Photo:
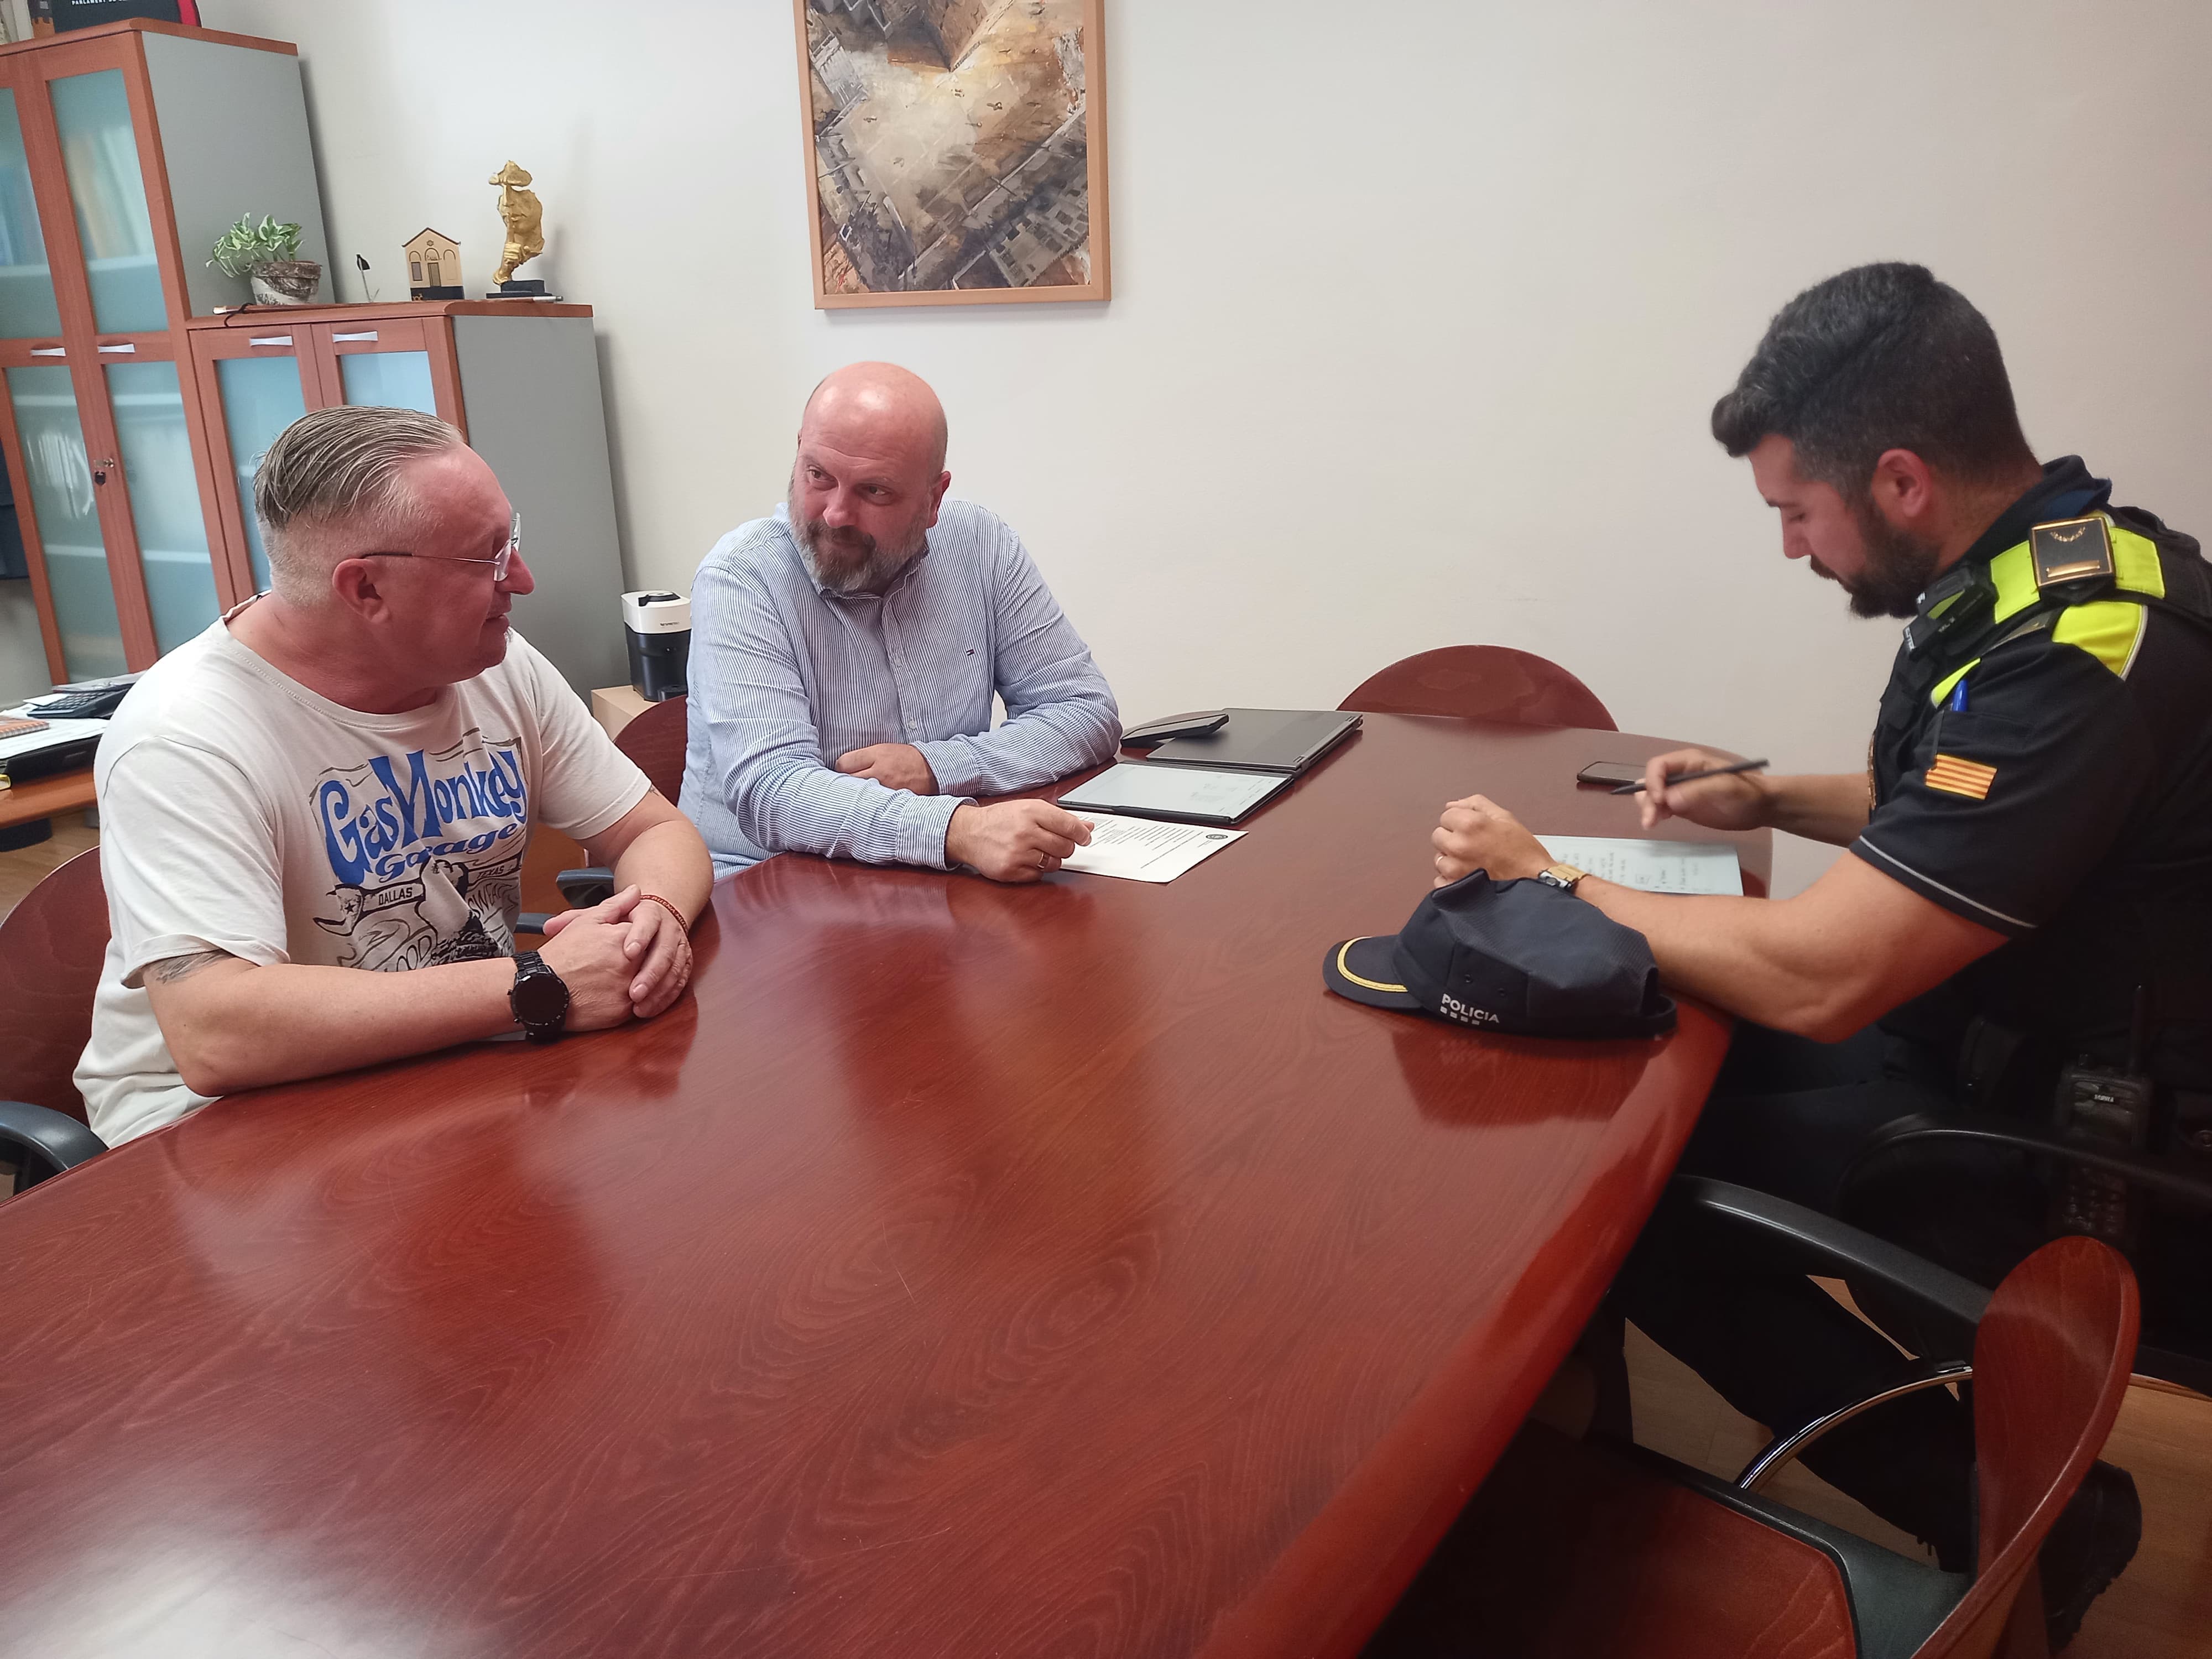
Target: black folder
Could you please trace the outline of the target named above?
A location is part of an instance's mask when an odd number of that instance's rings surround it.
[[[1358,726],[1362,716],[1353,712],[1229,708],[1225,723],[1217,732],[1170,739],[1151,750],[1151,761],[1291,775],[1300,774]]]

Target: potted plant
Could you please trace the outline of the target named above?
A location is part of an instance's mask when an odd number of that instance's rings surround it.
[[[258,227],[248,212],[225,231],[213,246],[208,265],[234,277],[246,277],[253,301],[269,305],[301,305],[313,300],[320,276],[319,264],[296,258],[301,228],[298,223],[279,223],[265,214]]]

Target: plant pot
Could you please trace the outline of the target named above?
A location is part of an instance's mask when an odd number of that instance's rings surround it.
[[[257,303],[283,306],[307,304],[313,300],[322,270],[318,262],[290,260],[269,262],[249,272],[249,285],[252,299]]]

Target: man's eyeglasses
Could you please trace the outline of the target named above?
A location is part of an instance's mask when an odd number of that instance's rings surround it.
[[[353,556],[360,557],[383,556],[423,559],[429,562],[481,563],[491,566],[495,584],[506,579],[512,558],[519,551],[520,516],[518,510],[512,517],[508,540],[497,555],[489,558],[453,556],[420,555],[410,551],[391,550],[372,551]]]

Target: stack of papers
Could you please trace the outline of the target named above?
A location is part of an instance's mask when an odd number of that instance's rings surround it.
[[[1167,883],[1247,832],[1085,811],[1078,814],[1092,827],[1092,841],[1062,862],[1064,870],[1152,883]]]
[[[105,719],[93,720],[55,720],[46,721],[44,729],[0,738],[0,788],[9,787],[9,763],[15,758],[86,738],[95,738],[105,732],[110,722]],[[0,712],[6,716],[25,715],[25,705]]]
[[[0,768],[15,757],[33,753],[84,737],[96,737],[106,731],[109,722],[104,720],[55,720],[46,723],[46,729],[0,739]]]

